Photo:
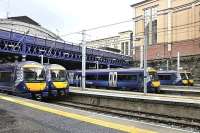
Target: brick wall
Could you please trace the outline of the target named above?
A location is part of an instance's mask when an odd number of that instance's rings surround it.
[[[168,45],[166,44],[162,44],[152,45],[148,47],[148,66],[153,67],[158,69],[161,68],[165,67],[166,65],[167,59],[169,62],[169,68],[172,70],[176,70],[177,68],[177,53],[179,50],[180,54],[180,66],[185,70],[191,71],[193,75],[196,82],[196,83],[200,83],[200,38],[195,40],[190,40],[178,42],[174,42],[171,46],[171,51],[168,51]],[[134,57],[135,60],[136,58],[136,62],[134,63],[135,67],[138,67],[139,65],[140,53],[140,49],[138,48],[136,48],[136,53]]]
[[[200,38],[193,40],[188,40],[177,42],[172,43],[171,46],[171,51],[169,51],[169,47],[170,47],[168,44],[160,44],[152,45],[148,46],[148,60],[157,60],[165,58],[172,58],[177,57],[177,53],[178,51],[180,52],[180,56],[187,56],[196,55],[200,54]],[[140,49],[138,46],[136,49],[136,53],[134,57],[137,60],[141,59],[140,58]]]

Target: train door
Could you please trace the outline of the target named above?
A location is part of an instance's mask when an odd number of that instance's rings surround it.
[[[78,87],[79,87],[79,77],[78,73],[75,77],[75,86]]]
[[[110,72],[109,75],[109,87],[117,87],[117,72]]]
[[[113,76],[113,72],[110,72],[109,75],[109,80],[108,84],[109,82],[109,87],[112,87],[112,82]]]

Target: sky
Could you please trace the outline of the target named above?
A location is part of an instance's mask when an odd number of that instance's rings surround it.
[[[81,39],[81,34],[68,34],[80,31],[86,29],[86,30],[92,28],[115,23],[128,20],[132,20],[131,19],[133,15],[132,8],[129,6],[142,0],[0,0],[0,17],[5,19],[7,11],[9,17],[16,16],[21,16],[26,15],[33,19],[42,25],[42,26],[59,35],[67,41],[79,42]],[[92,40],[101,38],[105,37],[114,36],[118,34],[118,32],[129,30],[132,30],[132,22],[128,22],[122,24],[108,27],[86,32],[86,36],[87,40]]]

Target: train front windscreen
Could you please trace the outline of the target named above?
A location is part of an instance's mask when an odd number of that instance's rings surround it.
[[[158,81],[159,79],[157,73],[158,72],[149,72],[150,79],[153,81]]]
[[[45,71],[41,68],[24,68],[23,72],[24,80],[24,81],[29,82],[38,82],[46,80],[45,79]]]
[[[188,79],[186,73],[180,73],[180,75],[182,80],[187,80]]]
[[[66,81],[67,79],[67,75],[65,70],[50,70],[51,74],[51,77],[52,81]]]
[[[186,73],[186,74],[188,78],[189,79],[193,79],[193,77],[191,73]]]

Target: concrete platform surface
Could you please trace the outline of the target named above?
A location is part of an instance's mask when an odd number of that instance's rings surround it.
[[[115,90],[99,89],[86,88],[85,90],[81,90],[83,89],[79,87],[70,87],[69,91],[75,93],[80,93],[94,95],[101,95],[105,96],[114,97],[138,99],[150,100],[168,102],[174,102],[188,104],[196,104],[200,106],[200,97],[184,96],[173,95],[161,94],[148,93],[146,94],[140,92],[136,92],[120,91]]]
[[[57,105],[49,104],[13,96],[9,96],[4,94],[0,94],[0,133],[33,133],[37,132],[42,133],[46,132],[51,133],[57,132],[55,133],[121,133],[125,132],[136,133],[154,133],[158,132],[165,133],[177,133],[188,132],[190,131],[185,131],[156,124],[152,124],[131,120],[124,119],[110,116],[87,111],[80,110],[66,107],[62,107]]]

